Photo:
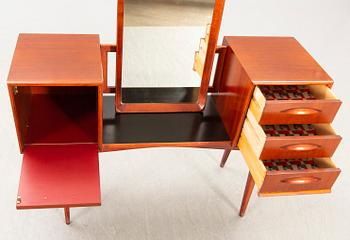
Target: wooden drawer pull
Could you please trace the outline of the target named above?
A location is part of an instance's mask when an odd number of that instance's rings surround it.
[[[317,109],[309,108],[291,108],[293,109],[289,109],[281,111],[283,113],[285,113],[293,115],[308,115],[320,113],[321,111]]]
[[[296,177],[294,178],[290,178],[282,180],[281,181],[281,182],[289,184],[305,184],[317,182],[321,180],[320,178],[314,177]]]
[[[287,150],[294,151],[309,151],[317,149],[321,147],[320,145],[314,144],[294,144],[290,145],[283,146],[280,148],[283,148]]]

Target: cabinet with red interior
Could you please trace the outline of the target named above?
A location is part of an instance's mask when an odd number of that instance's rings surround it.
[[[18,40],[7,82],[20,149],[23,154],[22,167],[16,205],[17,209],[54,208],[65,208],[66,223],[69,224],[69,207],[96,206],[101,205],[98,153],[98,147],[100,140],[99,125],[102,125],[102,75],[99,36],[95,35],[20,34]]]

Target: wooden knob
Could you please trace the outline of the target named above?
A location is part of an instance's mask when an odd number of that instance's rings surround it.
[[[295,144],[284,146],[282,148],[292,151],[309,151],[314,150],[320,148],[320,145],[314,144],[309,144],[305,143],[307,144]]]
[[[289,109],[281,111],[281,112],[293,115],[309,115],[316,114],[320,112],[320,110],[311,108],[291,108],[293,109]]]
[[[281,182],[289,184],[305,184],[317,182],[321,180],[320,178],[314,177],[296,177],[294,178],[290,178],[282,180],[281,181]]]

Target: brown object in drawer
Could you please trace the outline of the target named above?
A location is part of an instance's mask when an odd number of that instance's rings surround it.
[[[291,170],[273,171],[268,171],[264,165],[263,161],[257,158],[253,152],[253,148],[246,136],[243,132],[238,144],[239,148],[241,151],[256,185],[259,190],[259,196],[269,196],[303,194],[329,193],[341,170],[334,165],[330,158],[315,158],[314,160],[318,167],[315,169]]]
[[[277,93],[273,96],[266,94],[265,88],[273,94],[273,86],[261,86],[262,90],[258,85],[255,89],[250,107],[259,124],[287,124],[292,123],[296,124],[311,123],[331,123],[333,120],[341,104],[341,103],[326,85],[312,85],[308,86],[302,86],[304,90],[308,91],[307,96],[301,96],[300,99],[291,97],[286,94],[285,88],[294,86],[285,86],[278,88],[277,86],[277,92],[282,91],[281,96]],[[276,97],[274,100],[267,100]],[[299,96],[300,93],[296,94]]]
[[[336,149],[341,139],[335,132],[329,124],[312,124],[316,131],[316,135],[310,136],[268,136],[264,131],[255,118],[250,108],[247,113],[247,117],[244,124],[242,132],[246,135],[249,143],[251,144],[253,152],[258,159],[263,159],[296,158],[325,157],[331,157]]]

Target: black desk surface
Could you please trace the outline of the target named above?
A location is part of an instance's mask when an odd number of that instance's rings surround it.
[[[125,103],[175,103],[173,102],[180,103],[194,103],[198,100],[199,87],[161,87],[157,88],[153,88],[122,88],[122,102]]]
[[[160,143],[164,142],[168,143],[181,142],[213,142],[230,141],[229,137],[214,104],[212,97],[208,96],[208,101],[203,113],[119,113],[115,113],[114,95],[104,96],[103,113],[103,144],[139,143]]]

